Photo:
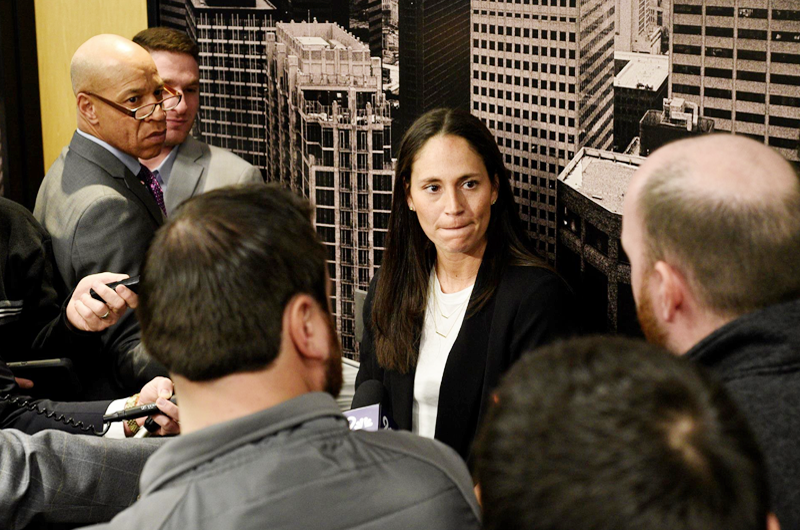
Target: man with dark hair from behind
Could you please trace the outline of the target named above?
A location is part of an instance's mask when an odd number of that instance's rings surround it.
[[[326,254],[313,228],[309,203],[279,187],[253,184],[211,191],[186,201],[156,235],[144,265],[138,311],[146,350],[169,369],[181,406],[181,436],[169,442],[149,460],[142,475],[140,501],[108,523],[110,528],[210,529],[287,528],[432,529],[478,529],[479,512],[466,466],[454,451],[438,442],[399,432],[351,432],[334,399],[341,384],[341,351],[330,314]]]
[[[497,391],[497,403],[490,412],[479,442],[477,468],[486,530],[581,530],[666,529],[673,530],[777,530],[777,521],[769,512],[769,493],[762,457],[747,424],[721,386],[690,363],[644,342],[618,338],[591,337],[548,346],[522,358],[511,370]]]
[[[766,459],[775,512],[783,527],[800,529],[800,324],[800,179],[790,164],[769,147],[740,135],[718,134],[671,143],[653,153],[635,174],[626,193],[621,240],[631,265],[631,281],[639,319],[647,339],[704,366],[723,382],[749,422]]]

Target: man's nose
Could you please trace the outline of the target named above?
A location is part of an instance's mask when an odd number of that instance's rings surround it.
[[[172,108],[170,112],[174,112],[179,115],[183,114],[186,111],[187,107],[185,95],[181,92],[178,93],[181,94],[181,99],[178,105],[173,109]]]
[[[148,120],[159,121],[166,121],[166,112],[163,108],[163,104],[158,104],[155,109],[153,113],[147,118]]]

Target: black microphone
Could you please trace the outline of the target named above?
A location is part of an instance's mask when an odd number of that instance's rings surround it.
[[[163,414],[154,402],[109,414],[103,416],[103,422],[105,423],[139,418],[156,414]],[[172,396],[170,399],[171,403],[177,404],[176,396]]]
[[[380,381],[374,380],[368,380],[361,384],[356,391],[352,403],[352,409],[343,413],[349,422],[350,430],[356,430],[375,431],[385,429],[397,429],[391,418],[391,414],[387,412],[387,408],[382,403],[385,393],[384,385]]]

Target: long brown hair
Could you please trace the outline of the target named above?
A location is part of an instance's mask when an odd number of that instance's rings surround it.
[[[402,139],[396,166],[392,208],[384,253],[371,314],[377,359],[383,368],[405,373],[416,365],[422,324],[427,301],[430,272],[436,260],[436,249],[423,231],[414,213],[409,210],[407,202],[407,191],[410,185],[412,166],[419,152],[430,138],[439,135],[451,135],[463,138],[481,157],[489,176],[497,181],[498,199],[491,208],[491,218],[486,232],[487,244],[481,266],[483,280],[476,286],[467,314],[474,314],[492,297],[508,264],[547,265],[527,247],[528,238],[522,227],[503,158],[491,133],[479,119],[464,111],[451,109],[437,109],[428,112],[415,121]]]

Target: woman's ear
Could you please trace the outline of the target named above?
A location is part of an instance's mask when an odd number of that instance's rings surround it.
[[[415,211],[413,200],[411,197],[410,190],[410,186],[407,180],[404,185],[405,194],[407,203],[409,210],[414,211]]]

